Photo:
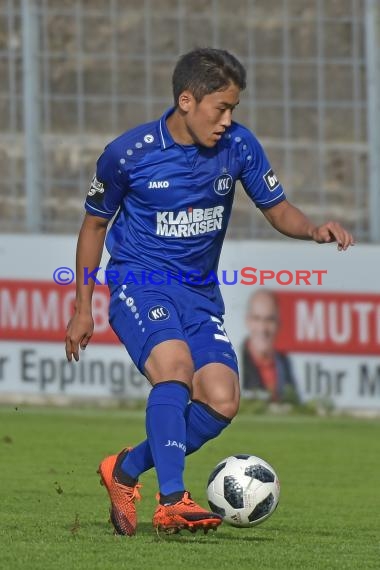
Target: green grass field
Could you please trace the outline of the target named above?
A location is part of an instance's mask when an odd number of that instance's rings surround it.
[[[150,523],[155,504],[156,483],[154,473],[150,472],[143,477],[142,501],[139,505],[139,533],[131,538],[113,536],[108,520],[108,503],[105,490],[100,486],[96,470],[100,459],[126,445],[137,443],[144,435],[143,412],[115,410],[32,408],[7,406],[0,409],[0,569],[64,570],[165,568],[230,569],[323,569],[380,568],[380,421],[343,418],[323,418],[300,416],[254,416],[246,412],[241,414],[218,440],[209,444],[187,460],[186,483],[196,500],[206,505],[205,483],[212,468],[223,457],[237,453],[252,453],[263,457],[275,467],[281,480],[281,503],[274,515],[260,526],[250,529],[236,529],[223,524],[216,533],[194,535],[184,532],[176,536],[157,536]]]

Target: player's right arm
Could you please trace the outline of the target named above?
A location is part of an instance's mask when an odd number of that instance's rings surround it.
[[[127,170],[123,156],[122,151],[117,144],[111,143],[106,148],[97,161],[96,173],[93,179],[85,202],[86,214],[78,238],[76,258],[76,298],[73,316],[68,324],[65,341],[66,355],[68,360],[79,360],[79,348],[84,349],[87,345],[92,336],[94,328],[92,313],[92,299],[95,282],[93,279],[85,279],[85,270],[89,274],[99,267],[103,249],[108,224],[119,208],[127,192]]]
[[[99,266],[102,254],[107,227],[109,220],[101,217],[91,215],[86,213],[78,238],[76,257],[76,297],[74,310],[74,314],[68,324],[65,338],[66,354],[68,361],[71,361],[73,356],[77,362],[79,359],[79,348],[85,349],[92,336],[94,328],[91,305],[95,281],[86,279],[84,273],[85,267],[89,273]]]

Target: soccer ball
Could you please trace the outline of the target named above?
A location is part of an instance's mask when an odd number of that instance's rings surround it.
[[[207,498],[212,511],[221,515],[225,522],[237,527],[250,527],[260,524],[272,514],[278,505],[280,490],[280,484],[276,473],[272,467],[261,458],[251,455],[240,454],[234,456],[230,456],[221,461],[211,473],[207,485]]]

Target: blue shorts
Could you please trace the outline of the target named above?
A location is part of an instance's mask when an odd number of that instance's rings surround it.
[[[111,293],[109,316],[110,325],[126,348],[136,366],[143,374],[146,361],[155,345],[167,340],[178,339],[187,343],[192,355],[195,371],[208,363],[223,363],[238,373],[237,357],[223,325],[224,305],[218,287],[189,287],[173,283],[165,286],[131,284],[118,286]]]

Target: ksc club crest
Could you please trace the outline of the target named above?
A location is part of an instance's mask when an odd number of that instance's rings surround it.
[[[155,306],[150,309],[148,313],[148,316],[151,321],[160,321],[165,320],[169,318],[170,314],[168,309],[162,306]]]
[[[229,174],[223,174],[219,176],[214,180],[214,191],[219,195],[223,196],[229,193],[233,186],[233,179],[231,175]]]

